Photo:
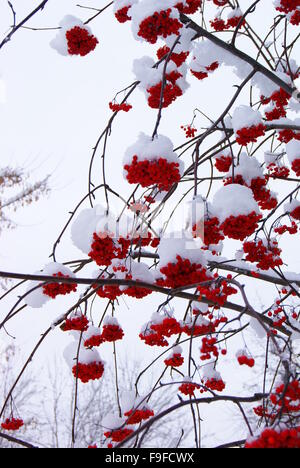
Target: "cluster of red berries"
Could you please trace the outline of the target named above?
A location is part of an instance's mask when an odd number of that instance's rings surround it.
[[[228,156],[223,155],[219,155],[215,160],[215,166],[219,172],[226,173],[229,171],[232,164],[232,157],[227,155]]]
[[[196,390],[201,388],[200,385],[192,382],[185,382],[180,385],[179,390],[181,393],[187,396],[194,396],[195,389]]]
[[[122,340],[124,333],[121,327],[117,325],[109,324],[103,326],[102,337],[103,340],[107,342],[114,342],[118,340]]]
[[[278,140],[286,144],[293,140],[293,139],[300,140],[300,133],[298,132],[296,132],[290,129],[284,129],[279,132]]]
[[[103,338],[102,334],[96,334],[92,336],[84,341],[84,346],[87,348],[99,347],[101,344],[105,342],[104,338]]]
[[[299,206],[295,208],[295,209],[290,212],[290,216],[294,219],[300,221],[300,204]]]
[[[99,297],[108,299],[112,301],[117,300],[115,299],[123,294],[123,292],[119,287],[120,286],[116,286],[112,285],[112,286],[107,285],[100,287],[97,284],[93,285],[93,288],[96,289],[96,293]]]
[[[177,255],[176,259],[177,259],[176,263],[169,263],[165,266],[160,269],[161,273],[165,276],[165,280],[159,280],[158,283],[163,286],[169,287],[173,289],[178,288],[184,286],[196,284],[204,282],[210,279],[207,275],[207,271],[205,267],[201,264],[193,263],[188,259],[182,259],[180,255]]]
[[[288,104],[291,97],[286,91],[281,88],[272,94],[270,98],[261,97],[261,101],[263,105],[269,104],[271,101],[274,107],[270,110],[265,113],[266,120],[271,121],[286,117],[287,113],[286,108]]]
[[[296,427],[292,429],[277,430],[269,428],[264,430],[258,438],[254,440],[246,442],[245,449],[278,449],[282,448],[287,449],[291,449],[300,448],[300,427]]]
[[[179,97],[183,94],[182,90],[176,83],[178,79],[182,77],[181,73],[177,71],[173,71],[166,74],[165,77],[165,82],[164,89],[162,81],[152,86],[147,89],[148,97],[148,106],[154,109],[167,108],[171,104]],[[163,98],[162,95],[162,87],[163,89]]]
[[[283,178],[285,179],[289,177],[290,173],[290,171],[288,167],[284,166],[279,166],[274,163],[270,163],[267,168],[269,172],[267,177],[270,178]]]
[[[120,237],[117,241],[108,235],[107,233],[99,234],[93,233],[93,241],[91,246],[91,250],[88,255],[100,266],[109,266],[113,259],[124,259],[127,255],[130,244],[130,240]]]
[[[156,43],[159,37],[165,38],[172,34],[179,35],[179,31],[182,27],[182,23],[176,18],[171,17],[172,10],[169,7],[169,9],[154,13],[153,15],[146,18],[140,23],[139,28],[138,35],[144,39],[148,42],[152,44]]]
[[[160,323],[155,323],[151,324],[150,328],[158,334],[162,336],[170,338],[171,336],[179,334],[183,331],[182,330],[180,323],[173,317],[166,316]]]
[[[282,235],[286,233],[287,231],[290,235],[294,235],[298,233],[298,229],[297,224],[293,221],[291,224],[291,226],[283,225],[280,226],[275,228],[274,231],[276,233],[280,235]]]
[[[242,248],[246,254],[246,260],[252,263],[257,263],[257,267],[262,270],[267,270],[283,265],[283,261],[280,257],[282,250],[278,247],[278,243],[275,241],[268,245],[265,245],[262,240],[245,242]]]
[[[189,324],[184,326],[182,331],[186,333],[189,336],[200,336],[209,334],[215,332],[216,328],[216,325],[212,322],[206,322],[208,323],[198,324],[196,321],[193,325],[193,323],[189,323]]]
[[[16,431],[20,429],[20,428],[24,426],[24,422],[22,419],[18,419],[11,417],[13,418],[8,418],[1,424],[1,428],[8,431]]]
[[[270,396],[270,399],[273,405],[280,409],[284,413],[297,413],[300,409],[300,384],[298,380],[293,380],[286,388],[284,384],[277,387],[275,393]]]
[[[216,345],[217,341],[217,339],[216,338],[212,338],[204,337],[202,340],[202,345],[200,349],[201,353],[200,359],[203,361],[210,360],[214,355],[217,359],[219,355],[219,351]]]
[[[252,127],[246,127],[241,129],[237,131],[236,142],[242,146],[246,146],[250,143],[256,143],[259,137],[261,137],[265,135],[265,127],[261,122],[261,124],[250,126]]]
[[[170,60],[172,61],[179,67],[185,62],[189,55],[189,52],[182,52],[178,53],[172,52],[170,56]],[[171,49],[167,46],[165,45],[157,50],[157,56],[159,60],[163,59],[164,57],[168,55]]]
[[[118,340],[122,340],[124,335],[124,333],[122,329],[119,325],[115,324],[108,324],[103,326],[103,329],[101,334],[96,334],[85,340],[84,345],[84,346],[88,348],[97,347],[101,345],[102,343],[107,342],[114,342]]]
[[[218,69],[219,67],[219,62],[215,61],[217,62],[213,62],[211,65],[204,67],[205,71],[196,71],[192,69],[191,68],[191,73],[199,80],[201,81],[207,78],[208,78],[209,74],[210,73]]]
[[[87,29],[79,27],[80,26],[76,26],[66,32],[66,37],[68,45],[68,53],[71,55],[76,55],[85,56],[94,50],[99,42],[97,38],[91,34],[89,32]]]
[[[59,295],[66,295],[72,292],[76,292],[77,288],[77,285],[75,284],[62,283],[56,282],[58,283],[53,283],[47,284],[43,286],[43,293],[48,296],[54,299]],[[60,272],[53,274],[53,277],[57,278],[69,278],[69,276],[65,275]]]
[[[255,362],[254,358],[250,358],[249,356],[245,355],[239,355],[237,358],[238,362],[241,366],[244,365],[249,367],[252,368],[255,366]]]
[[[172,186],[180,181],[181,177],[179,169],[179,164],[175,162],[169,162],[165,159],[161,157],[156,160],[150,160],[139,161],[137,156],[135,155],[130,165],[125,165],[124,168],[127,172],[126,178],[130,184],[139,184],[143,187],[149,187],[157,185],[159,190],[165,191],[169,191]]]
[[[87,330],[88,328],[89,322],[85,315],[79,315],[81,316],[71,318],[66,320],[62,327],[61,327],[64,332],[73,330],[83,332]]]
[[[127,425],[133,425],[141,423],[143,421],[145,421],[154,416],[154,411],[147,408],[142,408],[144,409],[132,409],[129,411],[124,413],[124,415],[128,418],[126,422]]]
[[[172,357],[165,359],[164,362],[166,366],[175,367],[180,367],[184,362],[184,357],[179,353],[174,353]]]
[[[174,6],[179,10],[179,12],[186,14],[192,14],[196,13],[201,6],[202,2],[202,0],[185,0],[184,3],[181,2]]]
[[[131,20],[131,18],[128,14],[130,7],[131,6],[124,6],[124,7],[120,9],[115,12],[115,16],[118,22],[123,23],[124,23]]]
[[[181,126],[181,129],[185,132],[186,136],[186,138],[194,138],[197,132],[197,129],[194,127],[190,125],[185,125],[187,126]]]
[[[133,433],[133,430],[128,428],[122,428],[124,429],[119,429],[111,431],[105,432],[104,435],[106,438],[110,438],[112,442],[118,443],[123,441],[124,440]]]
[[[132,109],[132,105],[128,104],[129,103],[125,103],[127,102],[119,104],[114,102],[110,102],[109,104],[109,108],[114,112],[125,111],[123,112],[128,112]]]
[[[297,177],[300,177],[300,155],[299,158],[294,160],[292,163],[292,170],[296,173]]]
[[[94,362],[87,364],[79,363],[72,368],[72,372],[74,376],[74,377],[79,379],[84,383],[86,383],[92,380],[99,380],[103,375],[104,371],[104,367],[102,363],[100,362]]]
[[[222,379],[216,380],[218,379],[213,378],[211,379],[207,379],[202,381],[205,386],[206,387],[211,390],[213,391],[222,392],[226,387],[226,385]]]
[[[126,296],[132,297],[137,299],[141,299],[151,294],[152,294],[152,290],[148,288],[139,287],[135,286],[130,286],[123,290],[123,294],[128,295]],[[132,275],[128,274],[126,276],[126,280],[133,280]],[[136,280],[136,282],[139,282],[139,280]]]
[[[238,291],[233,287],[225,280],[221,280],[217,285],[207,286],[198,286],[197,290],[198,290],[200,294],[200,298],[202,297],[206,297],[206,299],[221,307],[224,306],[229,296],[237,294]],[[227,317],[221,317],[218,324],[227,322]],[[230,280],[232,279],[232,275],[228,275],[226,279]],[[215,279],[218,279],[218,275],[217,273],[214,275]]]
[[[226,236],[232,239],[239,240],[243,241],[254,233],[258,227],[258,223],[262,216],[254,211],[247,215],[230,216],[224,220],[220,227],[224,234]]]
[[[167,340],[160,334],[153,331],[147,330],[144,332],[139,334],[140,339],[145,342],[148,346],[154,346],[165,347],[169,346],[169,344]]]
[[[220,225],[218,217],[213,217],[205,219],[204,223],[195,224],[193,227],[193,237],[200,237],[206,246],[213,245],[217,245],[220,241],[224,240],[224,236],[220,229]]]
[[[277,10],[286,14],[292,12],[298,8],[296,7],[300,7],[300,0],[281,0],[280,3],[280,5],[276,7]]]
[[[299,26],[300,22],[300,11],[298,8],[293,14],[290,20],[290,22],[292,25]]]
[[[227,30],[231,28],[236,28],[242,20],[242,16],[234,16],[230,18],[229,17],[226,23],[221,17],[218,17],[211,21],[210,22],[211,25],[215,31],[220,32]],[[246,23],[245,21],[244,19],[240,26],[244,26]]]

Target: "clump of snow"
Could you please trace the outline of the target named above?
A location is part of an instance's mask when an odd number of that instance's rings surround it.
[[[190,87],[186,80],[187,68],[186,64],[182,64],[179,68],[173,61],[170,60],[167,65],[166,70],[165,69],[165,63],[161,62],[159,65],[155,65],[155,61],[151,58],[147,56],[145,56],[138,59],[133,60],[133,72],[136,78],[140,82],[139,87],[144,93],[147,99],[148,97],[148,89],[158,84],[162,81],[163,77],[165,71],[166,75],[174,71],[178,72],[183,76],[176,80],[176,85],[180,88],[183,93]]]
[[[123,162],[123,166],[132,164],[133,156],[137,156],[139,161],[146,161],[144,160],[155,161],[160,158],[164,158],[170,163],[178,163],[179,165],[180,174],[182,175],[184,170],[184,163],[179,159],[177,155],[173,150],[173,144],[171,140],[167,137],[162,135],[158,135],[152,139],[152,137],[148,136],[143,133],[140,133],[136,142],[126,150]]]
[[[71,369],[76,365],[77,361],[77,354],[78,356],[78,362],[82,364],[90,364],[94,362],[103,362],[97,350],[95,349],[87,349],[82,346],[78,346],[78,341],[74,341],[69,344],[65,349],[63,353],[64,358],[66,362]]]
[[[26,296],[24,299],[25,304],[33,308],[39,308],[43,306],[47,302],[51,299],[49,296],[44,294],[43,291],[42,282],[36,281],[30,281],[26,291]],[[52,276],[60,272],[65,276],[69,276],[71,278],[75,278],[76,276],[69,268],[57,262],[53,262],[48,264],[44,267],[42,271],[38,271],[33,274],[37,275],[48,276]]]
[[[115,13],[125,7],[131,7],[135,4],[138,3],[138,0],[114,0],[113,5],[113,9],[114,13]],[[129,8],[128,13],[129,13],[131,8]]]
[[[102,425],[104,429],[112,431],[120,428],[124,426],[127,418],[115,416],[117,415],[110,413],[109,413],[102,419],[101,424]]]
[[[254,212],[258,214],[260,213],[259,207],[257,203],[254,198],[252,190],[247,187],[236,184],[231,184],[222,188],[216,193],[214,197],[213,204],[214,210],[221,224],[222,223],[231,216],[236,217],[240,215],[248,215]]]
[[[257,159],[253,156],[251,157],[246,154],[248,153],[242,153],[239,159],[239,163],[236,167],[234,172],[236,176],[241,175],[248,186],[250,186],[253,179],[259,178],[264,179],[264,175],[262,166]],[[226,177],[231,177],[233,173],[228,173]]]
[[[222,62],[223,53],[223,49],[217,46],[209,40],[205,40],[198,43],[194,46],[193,52],[193,56],[190,63],[190,67],[193,71],[200,72],[208,72],[207,67],[211,66],[213,63],[218,62],[216,63]]]
[[[202,245],[202,241],[199,239],[194,239],[188,232],[181,232],[173,233],[167,237],[162,237],[158,250],[160,261],[160,268],[164,267],[170,263],[177,263],[177,255],[184,259],[190,260],[191,263],[201,264],[202,266],[206,266],[207,262],[205,255],[201,249]]]
[[[286,146],[286,150],[288,158],[290,162],[291,165],[295,160],[300,159],[300,141],[296,140],[291,140]]]
[[[235,133],[244,128],[250,128],[254,126],[257,126],[263,123],[262,117],[259,111],[256,111],[249,106],[243,105],[236,108],[233,114],[232,120],[233,126]]]

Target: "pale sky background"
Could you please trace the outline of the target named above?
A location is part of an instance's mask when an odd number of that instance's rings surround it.
[[[35,204],[12,215],[18,226],[17,230],[2,233],[0,247],[0,269],[29,273],[40,269],[48,262],[53,243],[68,218],[68,213],[86,193],[89,162],[93,146],[111,114],[108,105],[116,93],[134,81],[132,70],[132,60],[147,54],[154,56],[155,47],[136,42],[131,35],[130,24],[121,25],[114,19],[110,8],[89,25],[100,42],[95,52],[84,58],[62,57],[48,45],[56,31],[19,31],[0,53],[0,145],[1,165],[20,166],[31,173],[33,180],[38,180],[50,174],[51,195]],[[189,76],[191,88],[171,106],[164,111],[160,132],[170,137],[176,146],[186,140],[180,126],[191,122],[194,107],[198,107],[215,119],[231,99],[239,80],[227,69],[223,68],[202,83]],[[134,142],[139,132],[152,133],[157,111],[149,109],[142,93],[137,89],[129,100],[134,109],[127,114],[121,112],[115,121],[108,145],[107,160],[107,177],[110,186],[126,197],[132,188],[123,180],[122,160],[125,149]],[[128,335],[118,346],[120,355],[129,359],[140,354],[147,364],[156,351],[146,349],[137,337],[141,326],[164,298],[154,295],[140,302],[121,299],[121,306],[117,310],[117,317]],[[40,335],[78,296],[73,295],[49,303],[40,310],[27,309],[8,326],[8,331],[17,338],[16,342],[21,345],[25,358]],[[55,27],[65,14],[72,14],[84,20],[94,13],[76,7],[77,2],[69,0],[50,1],[45,10],[37,15],[29,24],[33,27]],[[36,357],[36,365],[53,360],[55,355],[60,358],[68,338],[59,331],[54,331]],[[252,280],[250,297],[256,307],[268,306],[274,290]],[[271,0],[263,0],[250,21],[258,31],[267,31],[272,17],[266,17]],[[71,243],[68,231],[57,251],[57,259],[61,262],[83,257]],[[0,0],[0,36],[4,35],[12,21],[11,12],[5,0]],[[30,0],[13,0],[18,21],[29,13],[38,2]],[[294,254],[296,246],[289,243],[289,270],[299,272],[300,256]],[[81,4],[97,8],[104,6],[107,2],[87,0]],[[241,377],[245,372],[245,380],[251,381],[255,376],[255,370],[251,375],[243,369],[235,367]],[[9,299],[1,309],[1,315],[6,314],[15,297]],[[217,411],[213,417],[221,422],[228,414]],[[101,183],[101,173],[95,165],[95,183]],[[233,373],[229,365],[224,371],[224,380]],[[199,130],[206,120],[198,118],[195,125]],[[241,0],[244,11],[253,1]],[[104,303],[99,300],[94,310],[103,308]],[[228,436],[228,427],[224,426],[224,441]],[[109,350],[105,348],[101,355],[107,358]],[[61,372],[69,372],[63,362]],[[100,203],[105,201],[101,195],[96,199]],[[2,334],[0,340],[9,340]],[[185,162],[191,163],[188,154]],[[200,192],[206,194],[206,186]]]

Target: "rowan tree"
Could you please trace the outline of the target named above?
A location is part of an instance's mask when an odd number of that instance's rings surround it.
[[[78,17],[66,13],[57,26],[33,27],[30,20],[46,17],[52,0],[45,0],[19,22],[14,6],[9,2],[14,24],[0,45],[0,49],[13,47],[13,38],[24,28],[34,35],[52,32],[50,47],[67,60],[84,61],[102,47],[101,21],[117,22],[148,50],[148,55],[134,58],[132,66],[134,80],[106,99],[111,115],[96,138],[89,163],[88,191],[71,211],[53,246],[51,260],[36,273],[1,272],[0,276],[29,282],[13,307],[2,314],[0,327],[5,331],[11,319],[26,320],[23,311],[28,308],[40,309],[59,297],[73,295],[74,303],[60,314],[38,339],[5,398],[0,412],[3,430],[17,431],[22,423],[9,409],[9,404],[27,369],[53,331],[59,329],[66,338],[66,348],[63,354],[75,382],[72,418],[72,447],[77,446],[77,429],[85,422],[77,404],[82,388],[94,381],[104,381],[109,368],[114,370],[116,403],[113,409],[104,407],[94,415],[101,430],[93,443],[100,448],[142,447],[149,433],[167,417],[185,409],[193,435],[190,443],[197,448],[203,447],[202,430],[206,405],[231,404],[238,410],[242,424],[235,440],[227,440],[223,447],[268,448],[300,448],[299,317],[300,274],[291,272],[299,243],[300,202],[299,198],[300,146],[299,93],[297,86],[300,70],[296,61],[300,15],[300,0],[249,1],[223,0],[119,0],[97,7],[78,5]],[[126,328],[128,324],[145,348],[149,361],[134,383],[121,381],[119,373],[120,341],[126,347]],[[229,102],[216,102],[215,94],[207,84],[217,76],[232,75],[232,96]],[[124,158],[110,150],[122,124],[132,137],[132,144],[123,150]],[[176,390],[174,399],[158,410],[154,398],[168,387]],[[153,309],[141,330],[136,329],[138,314],[147,300]],[[65,258],[61,243],[67,240],[78,249],[77,259]],[[194,108],[189,108],[190,122],[182,122],[181,115],[189,92],[193,96]],[[124,175],[123,187],[115,186],[111,169],[121,165]],[[246,393],[236,389],[253,373],[257,384]],[[211,109],[202,107],[202,98],[208,91],[211,107],[217,104],[218,116],[211,118]],[[146,131],[143,126],[143,112],[152,111],[153,126]],[[124,298],[131,303],[125,326],[120,317]],[[134,98],[138,90],[144,94],[143,109],[135,109]],[[108,45],[129,57],[131,52],[116,41]],[[266,17],[264,32],[256,28],[256,14]],[[126,127],[126,116],[135,112],[136,129]],[[259,291],[264,303],[261,307],[254,306],[253,291]],[[147,388],[147,374],[153,371],[157,373],[156,383]],[[213,447],[218,445],[217,431],[208,444]],[[177,128],[168,124],[171,114],[177,121]],[[263,363],[259,348],[263,342],[265,351]],[[103,71],[109,74],[110,66],[106,63]],[[182,220],[182,206],[186,208],[186,217]]]

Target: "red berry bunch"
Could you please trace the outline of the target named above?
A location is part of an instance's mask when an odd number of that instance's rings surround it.
[[[165,38],[173,34],[178,35],[181,28],[183,24],[176,18],[171,18],[172,9],[169,9],[154,13],[153,15],[146,18],[140,23],[139,28],[138,35],[144,39],[148,42],[152,44],[156,43],[159,37],[163,37]]]
[[[139,334],[140,339],[145,342],[148,346],[152,346],[167,347],[169,344],[166,339],[162,335],[151,330],[145,330],[145,331]]]
[[[139,184],[143,187],[150,187],[157,184],[159,190],[165,191],[169,191],[172,186],[180,181],[181,177],[179,169],[179,164],[175,162],[168,162],[168,160],[161,157],[155,160],[149,160],[139,161],[137,156],[135,154],[130,165],[125,165],[124,168],[127,173],[126,178],[130,184]]]
[[[255,232],[258,227],[258,223],[262,216],[254,211],[247,215],[230,216],[222,223],[220,227],[224,234],[226,236],[232,239],[239,240],[243,241],[244,240]]]
[[[190,259],[184,259],[179,255],[175,258],[177,259],[177,263],[169,263],[165,266],[160,269],[160,272],[167,278],[162,281],[162,285],[173,289],[178,288],[183,286],[196,284],[204,282],[210,279],[207,274],[207,270],[203,265],[195,263],[191,263]]]
[[[131,18],[128,14],[130,7],[131,6],[124,6],[124,7],[115,12],[115,16],[118,22],[123,23],[124,23],[131,20]]]
[[[244,365],[249,367],[252,368],[255,366],[255,360],[253,358],[249,358],[249,356],[245,355],[240,355],[236,358],[238,359],[238,363],[242,366]]]
[[[257,439],[248,441],[245,446],[246,449],[278,449],[282,448],[287,449],[291,449],[300,448],[300,427],[296,427],[292,429],[286,429],[282,430],[278,429],[270,429],[272,428],[265,429]]]
[[[97,38],[91,34],[89,32],[87,29],[79,27],[80,26],[76,26],[66,32],[66,36],[68,45],[68,53],[71,55],[76,55],[85,56],[94,50],[99,42]]]
[[[188,126],[181,126],[181,129],[183,129],[186,135],[186,138],[194,138],[195,134],[197,133],[197,129],[194,127],[190,125],[186,125]]]
[[[117,442],[121,442],[124,440],[130,435],[133,433],[133,430],[128,428],[122,428],[124,429],[119,429],[111,431],[105,432],[104,435],[106,438],[110,438],[112,442],[119,443]]]
[[[257,263],[257,267],[262,270],[267,270],[283,265],[283,262],[280,257],[282,250],[278,248],[278,244],[275,240],[268,244],[270,245],[265,245],[261,239],[257,241],[245,242],[243,246],[244,251],[247,255],[246,256],[246,260],[252,263]]]
[[[62,329],[64,332],[73,330],[83,332],[87,330],[88,328],[89,322],[85,315],[80,315],[66,320],[64,324],[62,325]]]
[[[4,423],[1,424],[1,428],[8,431],[16,431],[20,429],[20,428],[24,426],[24,422],[22,419],[18,419],[11,417],[13,418],[7,418]]]
[[[104,371],[104,367],[102,363],[100,362],[94,362],[87,364],[79,363],[72,368],[72,372],[74,376],[74,377],[79,379],[84,383],[86,383],[92,380],[99,380],[103,375]]]
[[[66,295],[72,292],[76,292],[77,288],[77,285],[75,284],[60,283],[56,282],[58,283],[51,283],[43,286],[43,293],[48,296],[54,299],[55,298],[59,295]],[[60,272],[53,274],[53,277],[64,278],[69,278],[69,276],[65,275]]]
[[[211,379],[203,380],[203,384],[209,389],[213,391],[221,392],[226,388],[226,384],[224,383],[222,379],[218,380],[214,378]]]
[[[217,339],[216,338],[212,338],[204,337],[202,340],[202,345],[200,349],[201,355],[200,357],[201,361],[211,360],[212,356],[218,358],[219,354],[219,351],[216,345],[217,341]]]
[[[269,164],[267,168],[269,172],[268,177],[275,178],[284,178],[284,179],[288,178],[290,174],[290,170],[285,166],[279,166],[274,163],[270,164]]]
[[[172,357],[165,359],[164,362],[166,366],[175,367],[180,367],[184,362],[184,358],[181,354],[175,353]]]
[[[194,393],[196,389],[200,389],[201,388],[200,385],[197,384],[192,382],[185,382],[180,385],[179,390],[181,393],[187,396],[194,396]]]
[[[167,108],[171,104],[179,97],[183,94],[182,90],[176,83],[177,80],[183,76],[177,71],[174,71],[165,75],[165,85],[163,91],[163,97],[161,100],[162,90],[162,81],[151,87],[147,89],[148,97],[148,104],[152,109]]]
[[[300,133],[298,132],[296,132],[290,129],[284,129],[279,132],[279,135],[278,140],[286,144],[293,140],[293,139],[300,140]]]
[[[294,219],[298,221],[300,221],[300,205],[297,207],[292,211],[291,210],[290,216]]]
[[[166,316],[160,323],[154,323],[150,326],[151,330],[155,331],[158,334],[164,337],[168,337],[169,338],[174,335],[180,334],[182,330],[180,324],[174,317],[170,317]]]
[[[132,105],[131,105],[127,103],[123,103],[119,104],[114,102],[110,102],[109,104],[109,108],[114,112],[116,112],[123,111],[127,113],[128,112],[132,109]]]
[[[117,241],[108,235],[107,233],[99,234],[94,233],[91,248],[89,255],[99,266],[108,266],[111,264],[112,260],[116,258],[120,259],[124,259],[127,255],[130,244],[130,240],[122,238],[119,238]]]
[[[103,330],[101,336],[103,340],[103,341],[110,342],[114,342],[118,340],[122,340],[124,333],[121,327],[117,325],[109,324],[103,326]]]
[[[277,387],[275,393],[270,396],[271,401],[277,408],[281,410],[285,413],[297,413],[300,409],[300,384],[298,380],[293,380],[286,389],[284,384]]]
[[[140,409],[133,409],[123,414],[128,418],[125,424],[129,425],[133,425],[138,424],[149,419],[154,416],[154,412],[148,408],[144,408]]]
[[[260,125],[255,125],[248,128],[243,128],[237,131],[237,135],[236,139],[237,143],[241,145],[241,146],[245,146],[249,144],[250,143],[256,143],[259,137],[261,137],[265,135],[265,126],[262,124],[258,124]]]
[[[201,6],[202,2],[202,0],[185,0],[182,4],[182,2],[175,5],[175,9],[176,7],[179,11],[180,12],[186,14],[192,14],[196,13]]]
[[[215,166],[219,172],[226,173],[229,171],[232,164],[232,156],[226,155],[219,155],[215,160]]]
[[[286,14],[292,12],[298,8],[296,7],[300,7],[300,0],[280,0],[280,5],[276,7],[276,11],[277,10]]]
[[[205,219],[204,223],[198,223],[193,226],[193,237],[201,237],[203,241],[206,246],[213,245],[217,245],[220,241],[224,240],[224,236],[220,229],[220,225],[218,217],[213,217]]]
[[[170,58],[171,62],[172,61],[179,67],[185,62],[189,55],[189,52],[182,52],[178,53],[172,52]],[[165,45],[157,50],[157,56],[159,60],[164,59],[162,58],[169,54],[170,50],[170,48]]]

